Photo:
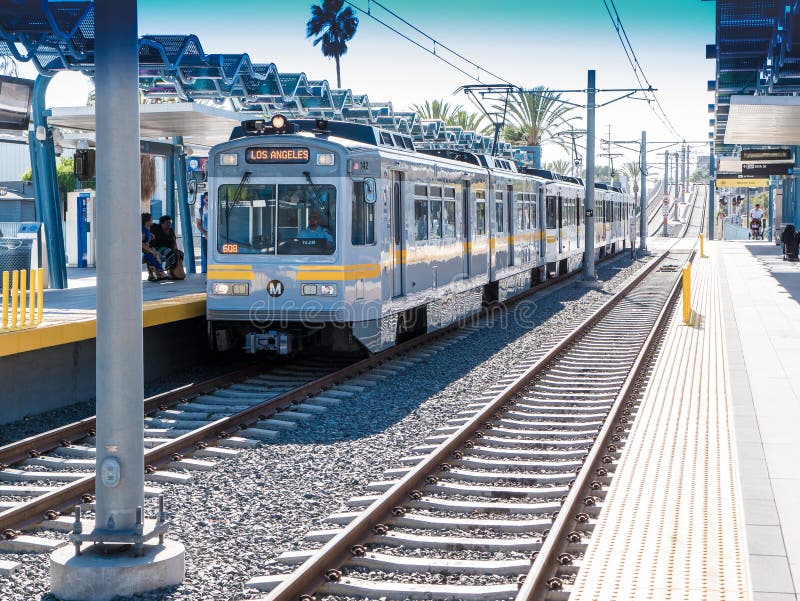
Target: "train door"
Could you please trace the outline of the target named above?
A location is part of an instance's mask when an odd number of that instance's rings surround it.
[[[391,208],[390,213],[391,251],[393,279],[392,296],[397,297],[404,295],[405,269],[404,234],[402,191],[402,183],[403,177],[401,172],[393,171],[392,176]]]
[[[515,263],[515,247],[513,222],[514,216],[514,207],[513,205],[514,193],[512,184],[507,186],[506,203],[507,226],[508,232],[508,265],[512,267]]]
[[[563,244],[564,213],[564,201],[559,191],[557,198],[557,237],[558,245],[557,243],[558,254],[560,255],[564,253]]]
[[[472,248],[470,202],[470,183],[464,180],[462,190],[462,230],[463,268],[464,278],[467,279],[470,277],[472,269],[471,260]]]
[[[546,191],[545,186],[540,186],[539,189],[537,214],[538,218],[538,223],[540,246],[540,255],[543,262],[545,261],[546,255],[546,204],[545,197]]]

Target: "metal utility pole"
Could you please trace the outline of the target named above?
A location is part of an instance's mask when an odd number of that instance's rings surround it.
[[[96,456],[96,516],[95,531],[108,533],[136,531],[137,525],[137,509],[144,506],[143,379],[141,240],[135,225],[140,222],[140,145],[138,93],[137,5],[135,0],[121,0],[117,2],[98,2],[95,7],[97,23],[95,46],[96,67],[97,205],[97,308],[96,409],[97,413]]]
[[[707,231],[709,240],[714,240],[715,232],[715,223],[716,219],[715,208],[715,156],[713,143],[710,144],[709,163],[709,188],[708,192],[709,196],[709,207],[707,221]]]
[[[647,189],[646,191],[647,152],[646,131],[642,131],[641,138],[640,169],[640,250],[647,250],[646,240],[647,234]]]
[[[685,187],[686,177],[686,165],[687,149],[685,145],[681,149],[681,200],[685,200],[686,185]]]
[[[669,151],[665,151],[664,155],[665,155],[664,169],[663,186],[663,194],[669,196]]]
[[[596,280],[594,244],[594,209],[595,205],[594,198],[595,174],[595,123],[596,101],[596,74],[594,70],[588,70],[587,99],[587,132],[586,155],[586,182],[585,215],[585,244],[584,267],[584,279],[590,281]]]
[[[673,203],[674,209],[674,218],[677,222],[678,218],[678,208],[677,201],[679,197],[680,186],[679,173],[679,168],[680,162],[679,152],[676,151],[674,154],[674,159],[675,163],[674,168],[675,195],[673,200],[670,201]]]

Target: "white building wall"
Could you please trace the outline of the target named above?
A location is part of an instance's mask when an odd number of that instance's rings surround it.
[[[30,169],[30,159],[28,144],[21,144],[5,142],[0,142],[0,181],[19,181],[23,173]]]

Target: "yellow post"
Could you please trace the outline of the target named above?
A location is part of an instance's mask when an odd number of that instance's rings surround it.
[[[17,316],[18,300],[19,274],[19,270],[15,270],[12,272],[11,305],[11,328],[14,329],[17,327],[18,314]]]
[[[20,316],[20,327],[24,327],[26,324],[27,310],[26,312],[27,304],[27,270],[20,270],[20,308],[19,312]]]
[[[691,318],[691,263],[689,263],[683,267],[682,273],[683,295],[683,320],[684,324],[690,324]]]
[[[704,233],[700,233],[699,237],[700,255],[701,258],[705,258],[704,247],[704,240],[705,238]]]
[[[30,270],[29,301],[29,317],[27,321],[29,325],[35,325],[36,309],[36,301],[37,269]]]
[[[44,269],[40,268],[37,272],[37,318],[36,323],[38,324],[42,322],[43,308],[43,300],[44,278]]]
[[[4,330],[8,328],[8,309],[9,287],[9,271],[2,271],[2,327]]]

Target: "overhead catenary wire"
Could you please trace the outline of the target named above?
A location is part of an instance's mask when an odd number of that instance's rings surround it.
[[[673,125],[645,73],[637,56],[622,22],[619,13],[613,0],[603,0],[604,5],[622,46],[635,77],[640,86],[645,89],[645,94],[649,91],[652,95],[655,106],[650,101],[648,104],[653,112],[671,134],[680,140],[684,139]]]
[[[454,50],[439,40],[428,34],[376,0],[368,0],[370,8],[365,9],[350,0],[344,0],[347,4],[409,42],[473,80],[481,83],[480,74],[482,72],[510,85],[516,85],[503,78]],[[427,39],[434,45],[431,49],[372,13],[371,4],[377,5],[387,13]],[[470,73],[466,70],[437,52],[437,47],[445,50],[458,59],[477,69],[477,75]]]

